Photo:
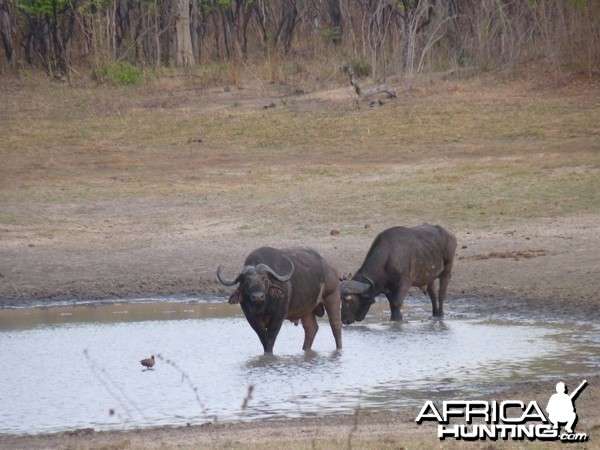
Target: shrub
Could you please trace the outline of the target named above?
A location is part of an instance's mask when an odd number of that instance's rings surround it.
[[[109,83],[121,86],[128,86],[141,84],[143,80],[142,73],[139,69],[128,62],[122,62],[118,63],[113,63],[101,64],[94,72],[94,79],[101,83]]]
[[[371,64],[363,60],[355,60],[351,62],[351,66],[354,71],[355,76],[359,78],[362,77],[366,77],[370,75],[372,70]]]

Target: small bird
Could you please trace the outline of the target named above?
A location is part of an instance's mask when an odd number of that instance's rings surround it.
[[[147,370],[149,370],[153,367],[155,363],[155,358],[153,354],[150,358],[147,358],[140,361],[140,364],[145,367],[146,367]]]

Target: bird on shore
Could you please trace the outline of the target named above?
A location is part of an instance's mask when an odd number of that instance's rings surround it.
[[[153,354],[150,358],[142,359],[140,362],[141,365],[147,368],[145,369],[148,370],[149,370],[154,366],[155,362],[155,358]]]

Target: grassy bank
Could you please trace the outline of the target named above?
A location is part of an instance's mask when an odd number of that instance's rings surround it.
[[[367,223],[383,226],[389,223],[431,221],[484,227],[521,218],[552,217],[600,210],[600,103],[599,85],[583,82],[551,89],[526,80],[501,81],[489,78],[439,83],[408,92],[378,108],[356,107],[350,87],[304,95],[287,95],[283,88],[246,85],[229,93],[158,80],[139,87],[74,87],[20,81],[4,85],[0,93],[2,100],[0,138],[2,161],[0,224],[6,229],[25,228],[34,232],[39,221],[49,221],[58,229],[100,218],[87,209],[78,216],[64,212],[94,202],[117,205],[124,201],[193,205],[200,214],[230,224],[235,232],[268,233],[276,223],[269,218],[285,213],[288,231],[311,234],[336,226],[349,230]],[[170,228],[187,217],[183,216],[156,217],[149,225]]]

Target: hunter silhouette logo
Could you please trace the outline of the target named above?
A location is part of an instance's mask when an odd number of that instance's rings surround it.
[[[524,402],[519,400],[493,401],[476,400],[472,401],[457,400],[443,401],[440,409],[431,401],[426,401],[415,420],[419,425],[424,421],[434,421],[438,423],[437,434],[440,440],[451,438],[466,440],[491,439],[536,440],[560,440],[566,442],[583,442],[588,440],[587,433],[575,433],[574,429],[577,419],[574,401],[588,383],[585,379],[572,393],[568,394],[564,382],[556,383],[556,393],[551,396],[546,407],[547,416],[536,401]],[[560,424],[564,424],[564,431],[560,433]]]
[[[556,393],[551,396],[546,409],[548,413],[548,417],[553,425],[553,429],[559,429],[559,423],[566,423],[565,431],[570,434],[573,434],[573,428],[577,420],[577,417],[574,404],[575,399],[587,384],[587,380],[584,380],[570,395],[566,393],[566,385],[562,382],[558,382],[556,385]]]

